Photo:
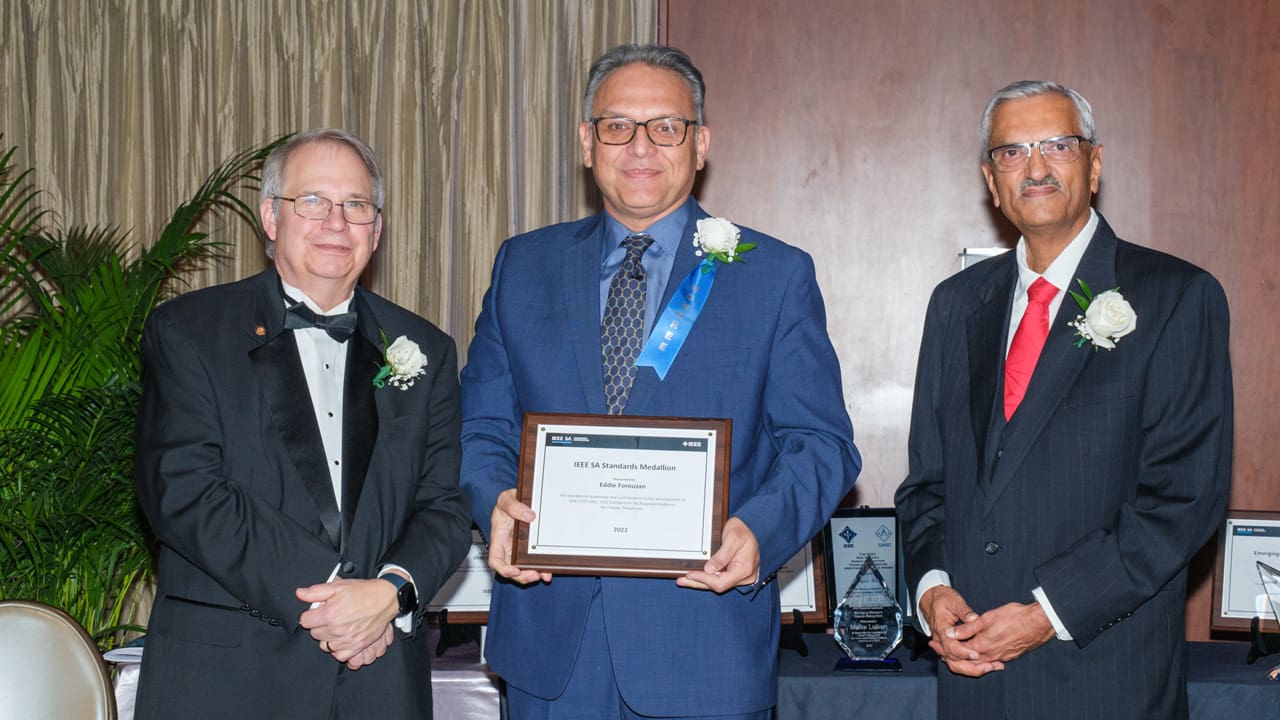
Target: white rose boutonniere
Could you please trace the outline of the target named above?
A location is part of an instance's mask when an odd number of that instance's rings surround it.
[[[1118,340],[1136,329],[1136,313],[1126,299],[1115,289],[1109,290],[1094,296],[1086,283],[1080,279],[1076,280],[1084,294],[1070,291],[1071,295],[1084,313],[1069,324],[1076,329],[1077,338],[1076,347],[1081,347],[1087,341],[1092,343],[1095,348],[1114,349]]]
[[[741,237],[740,230],[732,223],[726,219],[717,217],[700,218],[696,223],[696,230],[692,241],[696,249],[695,254],[700,257],[705,254],[709,258],[728,264],[741,260],[739,256],[755,247],[754,243],[740,243]],[[702,272],[710,271],[710,265],[705,265]]]
[[[389,384],[403,391],[412,386],[417,378],[425,373],[428,359],[421,351],[417,343],[402,335],[389,344],[384,333],[383,335],[385,364],[379,370],[373,381],[374,387],[381,388]]]

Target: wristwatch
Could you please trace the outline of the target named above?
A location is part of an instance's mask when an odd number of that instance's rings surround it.
[[[415,612],[419,606],[418,600],[414,584],[397,574],[392,572],[378,577],[389,582],[396,588],[398,604],[398,615],[403,615]]]

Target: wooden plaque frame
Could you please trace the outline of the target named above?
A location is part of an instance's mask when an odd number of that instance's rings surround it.
[[[539,511],[534,505],[533,490],[539,433],[550,428],[571,426],[607,429],[611,431],[632,429],[685,431],[694,430],[715,436],[711,496],[711,534],[709,545],[700,559],[639,557],[622,554],[603,556],[571,554],[530,553],[530,528],[528,523],[517,521],[512,563],[521,568],[571,575],[604,575],[654,577],[678,577],[692,570],[702,569],[706,561],[719,547],[722,530],[727,518],[732,422],[728,419],[686,418],[620,415],[616,416],[548,413],[526,413],[523,421],[517,489],[517,499]]]
[[[1280,532],[1280,512],[1235,510],[1228,509],[1219,533],[1212,592],[1212,612],[1210,626],[1213,630],[1244,632],[1250,632],[1251,618],[1223,617],[1224,574],[1226,567],[1226,554],[1230,549],[1228,545],[1228,534],[1234,525],[1259,520],[1276,527]],[[1260,629],[1267,632],[1280,632],[1280,625],[1270,611],[1258,614],[1261,620]],[[1246,559],[1241,560],[1240,570],[1256,574],[1256,567]],[[1274,566],[1278,566],[1275,557],[1263,560]],[[1280,551],[1280,534],[1274,542]]]

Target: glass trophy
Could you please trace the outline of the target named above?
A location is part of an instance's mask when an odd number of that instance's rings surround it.
[[[1262,585],[1271,608],[1278,621],[1280,621],[1280,571],[1261,561],[1255,561]],[[1264,645],[1263,639],[1264,635],[1260,632],[1258,620],[1256,617],[1252,626],[1254,638],[1253,649],[1249,654],[1250,664],[1257,657],[1270,653],[1265,652],[1259,653],[1257,649],[1259,645]],[[1268,671],[1268,677],[1273,680],[1280,679],[1280,664]]]
[[[873,671],[897,671],[901,669],[901,662],[889,656],[901,640],[903,631],[902,612],[872,557],[868,555],[852,583],[834,612],[834,638],[847,657],[836,664],[836,670]]]
[[[1261,561],[1255,561],[1261,579],[1262,585],[1270,604],[1272,611],[1280,622],[1280,571]]]

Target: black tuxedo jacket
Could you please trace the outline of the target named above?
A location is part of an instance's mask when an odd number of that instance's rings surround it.
[[[140,504],[161,544],[157,595],[149,626],[137,705],[138,718],[330,718],[335,710],[343,718],[431,716],[428,646],[419,626],[427,601],[458,565],[470,543],[470,517],[458,482],[460,413],[453,340],[425,320],[358,287],[353,304],[359,318],[357,333],[349,340],[343,406],[343,511],[339,513],[293,332],[284,330],[284,309],[276,273],[270,270],[246,280],[187,294],[157,308],[148,319],[143,340],[144,388],[137,424],[135,481]],[[388,562],[410,571],[422,601],[413,634],[398,633],[386,656],[352,673],[323,652],[297,620],[308,607],[294,597],[296,588],[325,581],[336,566],[343,578],[371,578]],[[428,360],[425,373],[408,390],[371,385],[382,362],[383,335],[389,343],[401,334],[418,343]]]
[[[930,302],[919,360],[909,442],[909,475],[897,493],[910,588],[930,569],[948,570],[956,588],[978,613],[1012,602],[1033,602],[1032,589],[1041,586],[1075,642],[1052,641],[978,680],[939,671],[940,718],[1186,718],[1184,626],[1187,563],[1220,523],[1229,488],[1233,426],[1227,304],[1221,286],[1203,270],[1170,256],[1120,241],[1102,218],[1076,273],[1095,293],[1116,288],[1137,312],[1137,327],[1111,350],[1078,347],[1070,322],[1080,311],[1070,296],[1062,302],[1020,408],[1006,424],[1002,409],[1004,354],[1017,271],[1013,252],[983,262],[939,284]]]

